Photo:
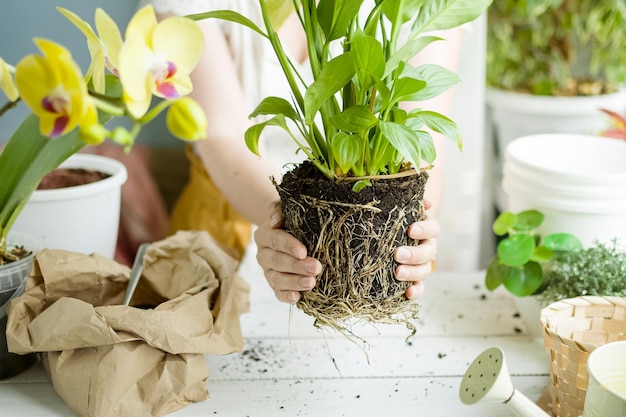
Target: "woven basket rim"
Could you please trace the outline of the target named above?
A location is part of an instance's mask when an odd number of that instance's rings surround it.
[[[604,325],[610,323],[612,328],[623,323],[624,332],[617,333],[617,337],[626,338],[626,297],[600,296],[580,296],[554,302],[541,310],[540,317],[543,329],[545,349],[551,363],[550,368],[551,379],[550,394],[552,400],[553,412],[557,415],[578,415],[582,414],[587,384],[589,376],[586,368],[586,361],[590,353],[604,343],[593,343],[575,338],[574,334],[579,335],[588,331],[592,336],[603,335]],[[605,339],[607,340],[615,334],[607,331]],[[576,386],[575,395],[571,390],[572,385]],[[585,315],[587,309],[596,310]],[[602,316],[595,314],[600,311],[604,312]],[[591,327],[585,329],[586,324]],[[568,331],[563,330],[564,326]]]

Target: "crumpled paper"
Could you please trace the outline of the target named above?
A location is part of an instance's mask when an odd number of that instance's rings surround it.
[[[56,391],[77,415],[90,417],[161,416],[181,408],[190,403],[207,399],[208,370],[203,354],[226,354],[241,350],[244,344],[238,317],[249,308],[248,286],[236,273],[237,261],[224,252],[206,232],[182,232],[150,245],[144,257],[144,269],[130,307],[121,305],[127,286],[130,269],[98,254],[88,255],[58,250],[42,250],[36,256],[33,271],[28,279],[25,293],[12,303],[8,311],[7,338],[9,350],[16,353],[42,352],[42,361]]]

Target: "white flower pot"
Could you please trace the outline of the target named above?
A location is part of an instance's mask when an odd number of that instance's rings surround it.
[[[127,178],[127,170],[123,164],[111,158],[87,154],[74,154],[60,167],[93,169],[110,174],[108,178],[89,184],[57,189],[36,190],[31,197],[20,214],[12,229],[17,232],[22,232],[39,239],[42,248],[61,249],[88,254],[97,253],[110,258],[114,257],[118,234],[121,202],[121,188]]]
[[[502,211],[507,209],[507,198],[503,193],[501,187],[503,160],[504,151],[510,142],[517,138],[535,134],[552,133],[568,133],[598,135],[608,127],[607,116],[599,109],[604,108],[624,114],[626,107],[626,90],[606,95],[573,97],[539,96],[502,90],[489,87],[486,92],[486,100],[489,119],[494,140],[494,162],[493,169],[495,202],[497,207]],[[535,152],[540,153],[543,149],[539,148]]]
[[[626,415],[626,360],[626,340],[608,343],[595,349],[589,356],[587,361],[589,377],[587,392],[585,399],[583,417],[622,417]]]
[[[597,240],[606,243],[615,238],[626,241],[626,162],[626,143],[613,139],[588,135],[564,134],[543,134],[517,138],[507,146],[504,161],[504,175],[502,187],[508,197],[507,202],[509,210],[516,212],[534,208],[544,213],[545,219],[538,232],[544,235],[551,233],[571,233],[578,237],[585,246],[590,246]]]

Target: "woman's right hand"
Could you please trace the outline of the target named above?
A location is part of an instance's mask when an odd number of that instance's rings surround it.
[[[307,249],[300,241],[282,228],[284,222],[280,205],[276,203],[272,208],[269,220],[260,225],[254,233],[254,238],[257,245],[257,260],[263,269],[266,280],[275,293],[277,299],[282,302],[294,304],[301,298],[300,292],[310,290],[315,286],[317,276],[322,272],[322,264],[317,260],[307,255]]]

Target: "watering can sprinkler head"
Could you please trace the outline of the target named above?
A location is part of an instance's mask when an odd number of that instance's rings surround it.
[[[459,393],[461,401],[468,406],[479,403],[492,403],[499,402],[508,405],[518,417],[550,417],[547,413],[517,390],[513,386],[506,364],[503,351],[495,346],[480,353],[468,368],[461,382]]]

